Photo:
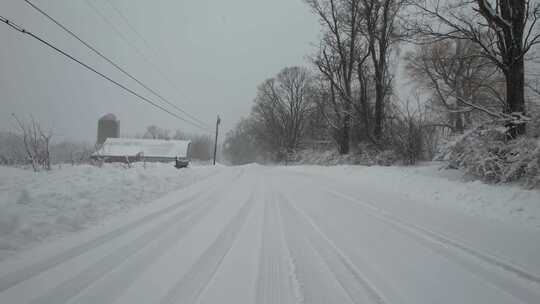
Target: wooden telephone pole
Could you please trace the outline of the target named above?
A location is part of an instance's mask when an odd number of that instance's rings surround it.
[[[217,147],[218,139],[219,125],[221,121],[221,120],[218,114],[216,123],[215,140],[214,151],[213,160],[213,164],[215,167],[216,161]]]

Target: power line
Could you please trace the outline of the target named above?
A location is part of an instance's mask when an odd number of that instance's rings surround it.
[[[116,28],[116,31],[126,43],[130,44],[133,47],[137,48],[138,52],[144,57],[148,64],[155,65],[154,68],[168,83],[171,87],[176,89],[176,84],[163,71],[158,64],[152,63],[152,61],[147,58],[139,48],[135,46],[121,32],[118,28],[114,26],[113,22],[104,15],[103,13],[99,12],[97,8],[88,1],[90,0],[85,0],[87,4],[91,5],[94,11],[106,22],[111,26]],[[116,12],[135,35],[145,44],[147,49],[151,51],[152,54],[158,58],[163,57],[152,45],[141,33],[133,24],[129,19],[122,11],[113,1],[109,0],[104,0]]]
[[[122,11],[113,1],[109,0],[105,0],[108,4],[117,13],[132,32],[136,34],[141,41],[145,44],[147,49],[150,50],[153,55],[159,58],[164,56],[157,51],[155,47],[147,40],[141,32],[137,30],[137,29],[129,19]],[[117,29],[116,31],[123,39],[126,42],[133,46],[128,40],[114,25],[111,20],[107,20],[108,18],[101,13],[97,12],[97,8],[94,6],[93,8],[100,16],[106,22]],[[162,71],[156,63],[155,69],[169,84],[172,88],[176,89],[176,84]],[[145,58],[150,65],[154,64],[147,58]],[[141,55],[142,51],[136,47]],[[209,127],[209,125],[205,123],[205,125]]]
[[[67,33],[77,40],[93,52],[105,60],[112,65],[118,70],[128,77],[133,80],[164,102],[168,104],[188,117],[193,120],[203,128],[209,129],[208,125],[196,117],[192,115],[167,99],[161,94],[156,91],[135,77],[117,64],[112,60],[106,56],[89,43],[81,38],[76,34],[36,5],[28,0],[24,0],[27,4],[54,23]]]
[[[157,53],[150,43],[146,40],[144,36],[140,33],[124,14],[122,12],[114,2],[109,0],[105,0],[115,11],[123,20],[128,26],[132,32],[133,32],[144,42],[148,49],[149,49],[155,53]]]
[[[172,88],[176,88],[176,84],[166,75],[160,67],[152,62],[147,55],[145,55],[143,51],[135,44],[129,39],[116,27],[112,21],[97,8],[92,1],[84,0],[84,3],[93,10],[95,14],[103,20],[121,39],[138,53],[146,62],[150,66],[165,80],[170,84]]]
[[[143,96],[133,90],[118,82],[114,80],[108,76],[98,71],[94,68],[78,59],[54,45],[46,40],[26,29],[12,22],[8,19],[0,15],[0,21],[15,30],[21,33],[29,36],[37,40],[57,52],[82,66],[88,70],[98,75],[104,79],[110,82],[124,90],[134,96],[140,99],[141,102],[145,102],[171,115],[172,116],[192,125],[202,129],[201,127],[196,125],[182,117],[170,111],[162,106]],[[204,131],[209,132],[208,130],[204,129]]]

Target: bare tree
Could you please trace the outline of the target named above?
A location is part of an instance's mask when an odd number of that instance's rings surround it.
[[[373,107],[372,101],[374,93],[374,85],[373,68],[368,64],[368,60],[370,57],[369,47],[366,46],[367,51],[360,52],[357,59],[357,67],[356,71],[358,84],[357,91],[358,101],[353,104],[358,118],[362,123],[356,127],[364,129],[360,133],[362,136],[362,140],[370,140],[373,144],[377,142],[372,135],[373,124],[374,120]]]
[[[380,140],[383,134],[384,111],[386,102],[390,87],[391,80],[388,64],[392,46],[399,40],[399,36],[397,32],[397,15],[403,4],[401,0],[361,0],[361,24],[360,26],[362,34],[365,38],[369,49],[368,53],[371,58],[373,69],[375,92],[375,117],[374,135],[376,139]],[[360,65],[357,72],[364,73]],[[358,62],[361,63],[362,59]]]
[[[146,131],[142,138],[153,139],[160,139],[169,140],[170,138],[170,130],[163,129],[155,125],[151,125],[146,128]]]
[[[383,135],[385,104],[388,100],[391,86],[391,74],[389,70],[389,64],[392,47],[399,41],[397,16],[403,5],[403,0],[306,0],[318,17],[324,29],[323,36],[318,54],[313,61],[328,83],[330,112],[325,113],[330,117],[331,125],[342,136],[338,137],[339,149],[341,153],[348,153],[349,149],[350,130],[354,120],[362,122],[363,137],[374,142],[380,142]],[[373,90],[374,102],[370,102],[371,94]],[[353,110],[357,112],[358,116],[354,117]],[[355,76],[358,81],[355,86]]]
[[[24,122],[18,118],[14,113],[12,115],[16,122],[22,137],[25,153],[29,163],[31,164],[34,171],[39,171],[40,168],[51,170],[50,144],[52,136],[52,131],[44,131],[39,123],[31,116],[29,122]]]
[[[305,0],[318,17],[325,30],[319,53],[313,61],[329,83],[330,95],[330,101],[333,106],[333,114],[335,114],[335,122],[330,125],[341,134],[339,140],[339,152],[344,155],[350,152],[350,133],[353,105],[353,83],[360,43],[360,16],[361,0]]]
[[[418,1],[411,1],[416,19],[410,18],[409,28],[415,33],[421,35],[429,40],[462,39],[470,40],[480,46],[482,55],[491,60],[502,72],[505,76],[506,90],[504,113],[516,118],[510,125],[509,135],[514,137],[525,132],[525,125],[522,118],[526,114],[524,64],[525,56],[534,46],[540,42],[540,36],[535,29],[540,13],[540,4],[534,0],[479,0],[469,1],[459,0],[447,1],[444,5],[440,0]]]
[[[189,135],[187,134],[181,130],[176,130],[172,138],[175,140],[185,140],[189,138]]]
[[[504,88],[500,86],[504,81],[498,68],[488,59],[480,54],[480,49],[477,45],[467,40],[447,40],[435,42],[429,45],[418,46],[415,51],[408,53],[405,58],[407,70],[411,78],[423,88],[427,89],[432,96],[431,101],[436,110],[445,112],[449,114],[450,124],[453,130],[462,133],[466,127],[470,127],[474,120],[480,120],[477,108],[481,107],[496,112],[502,111],[504,107]],[[469,100],[475,107],[464,104],[461,100]]]
[[[298,147],[301,139],[304,132],[308,113],[311,109],[313,104],[311,99],[312,89],[312,79],[309,73],[305,68],[295,67],[290,67],[284,69],[274,78],[268,80],[259,86],[258,93],[253,110],[256,119],[263,127],[265,131],[266,140],[271,149],[275,151],[282,149],[284,153],[294,152]]]

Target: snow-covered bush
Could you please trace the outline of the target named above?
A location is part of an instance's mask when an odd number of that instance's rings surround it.
[[[375,165],[384,166],[390,166],[399,162],[401,158],[392,150],[382,150],[378,149],[373,145],[363,143],[354,148],[351,153],[344,155],[340,154],[336,149],[327,149],[323,150],[319,149],[304,149],[297,152],[294,156],[292,163],[297,164],[322,165],[360,165],[371,166]]]
[[[506,128],[494,123],[488,123],[480,126],[458,137],[447,145],[439,159],[447,160],[450,168],[463,168],[469,175],[491,183],[502,183],[517,182],[531,188],[540,187],[540,143],[538,139],[533,137],[523,137],[513,140],[508,140]]]

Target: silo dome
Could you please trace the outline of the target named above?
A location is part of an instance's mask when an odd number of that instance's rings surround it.
[[[117,117],[113,114],[111,113],[109,113],[100,118],[100,120],[106,120],[113,121],[117,121]]]
[[[104,143],[107,138],[118,138],[120,133],[120,123],[116,116],[112,113],[108,113],[99,119],[98,124],[97,144],[100,145]]]

